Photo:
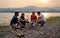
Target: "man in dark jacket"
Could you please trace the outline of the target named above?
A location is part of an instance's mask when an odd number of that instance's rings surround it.
[[[20,36],[24,36],[22,32],[19,33],[18,30],[20,28],[18,24],[19,24],[18,18],[19,14],[19,12],[15,12],[15,14],[11,20],[10,24],[11,28],[11,30],[12,32],[17,34],[17,36],[22,37]]]

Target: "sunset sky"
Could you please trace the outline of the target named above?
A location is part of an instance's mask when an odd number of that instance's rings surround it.
[[[18,8],[22,7],[31,6],[44,7],[60,7],[60,0],[48,0],[46,1],[42,0],[44,1],[40,0],[0,0],[0,8]]]

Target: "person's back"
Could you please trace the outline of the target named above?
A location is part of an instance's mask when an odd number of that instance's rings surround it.
[[[42,17],[42,20],[46,21],[46,19],[44,15],[42,14],[39,15]]]
[[[18,17],[14,15],[10,23],[10,25],[15,24],[18,22]]]
[[[19,25],[18,24],[18,20],[19,12],[15,12],[15,14],[12,18],[10,23],[11,27],[17,28],[15,26]],[[17,24],[18,25],[16,25],[16,24]]]

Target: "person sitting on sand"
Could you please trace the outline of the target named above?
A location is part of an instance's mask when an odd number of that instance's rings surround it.
[[[34,27],[36,24],[37,16],[36,16],[34,11],[33,10],[31,17],[32,26]]]
[[[25,27],[26,23],[29,23],[29,21],[25,19],[25,15],[26,14],[22,13],[20,19],[20,27],[23,28]]]
[[[43,26],[46,22],[46,19],[44,15],[42,14],[40,14],[42,13],[38,11],[37,14],[39,19],[41,16],[42,20],[41,26],[42,28]],[[40,23],[41,21],[38,20],[38,23]]]
[[[18,33],[17,29],[21,28],[18,26],[19,22],[18,20],[19,12],[15,12],[15,14],[11,20],[10,24],[11,28],[11,31],[16,33],[18,37],[19,36],[23,36],[23,34]],[[14,30],[15,30],[15,31],[14,32]]]

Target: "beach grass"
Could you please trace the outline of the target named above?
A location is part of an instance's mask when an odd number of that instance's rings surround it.
[[[9,26],[9,25],[4,24],[0,24],[0,28],[10,27]]]
[[[60,22],[60,17],[49,17],[51,18],[47,19],[47,23],[53,23]]]
[[[0,38],[4,36],[5,34],[4,32],[3,34],[3,29],[5,29],[10,26],[5,24],[0,24]]]

